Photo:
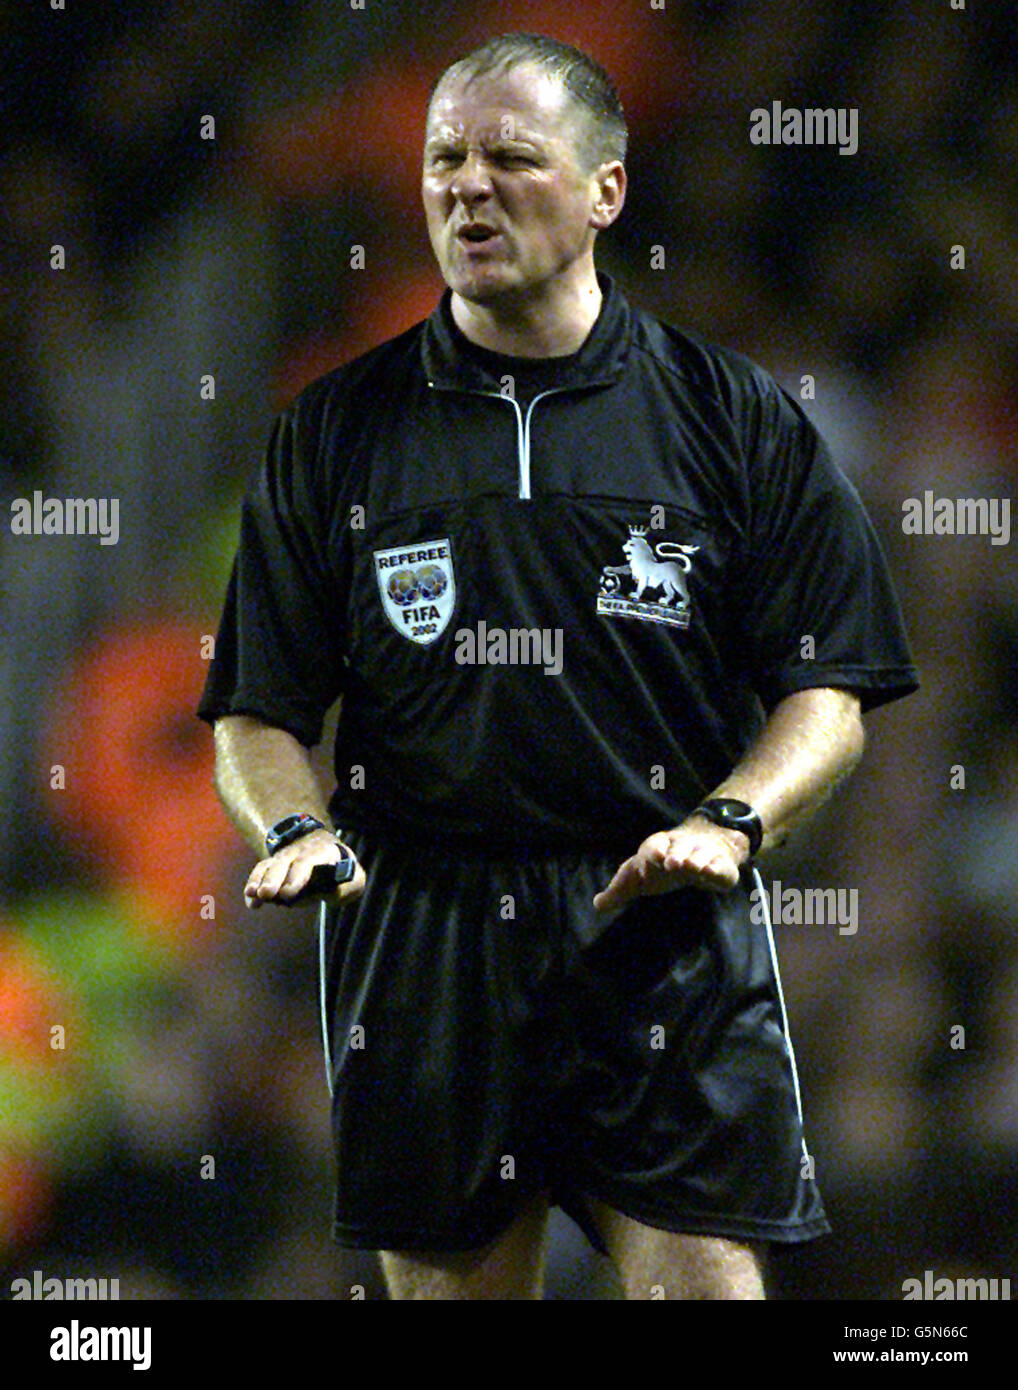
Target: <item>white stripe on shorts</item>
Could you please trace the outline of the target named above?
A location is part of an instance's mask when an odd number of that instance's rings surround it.
[[[326,1014],[326,962],[325,958],[327,907],[324,898],[319,905],[319,917],[318,930],[319,942],[318,963],[320,1010],[321,1026],[327,1081],[330,1097],[333,1093],[332,1066],[328,1021]]]
[[[752,872],[756,885],[756,891],[763,908],[765,925],[770,955],[780,1008],[782,1027],[790,1064],[797,1111],[801,1129],[803,1122],[800,1089],[793,1047],[791,1041],[787,1015],[781,983],[774,937],[769,909],[768,896],[758,869],[754,865]],[[809,1157],[805,1139],[803,1135],[802,1146],[804,1156]]]

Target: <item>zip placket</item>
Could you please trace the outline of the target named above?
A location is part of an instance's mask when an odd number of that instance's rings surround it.
[[[553,394],[558,394],[574,388],[567,387],[551,388],[540,393],[531,400],[525,415],[514,397],[498,392],[483,391],[460,387],[440,386],[429,379],[428,386],[432,389],[441,389],[506,401],[515,408],[517,420],[517,442],[519,487],[518,494],[520,500],[531,500],[530,455],[530,424],[532,412],[537,402]]]

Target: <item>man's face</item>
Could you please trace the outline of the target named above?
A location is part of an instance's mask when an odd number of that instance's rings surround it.
[[[437,88],[429,116],[424,157],[422,189],[430,239],[445,281],[461,298],[481,304],[504,298],[540,300],[591,252],[595,233],[589,219],[598,196],[597,180],[580,164],[578,146],[584,130],[583,117],[559,82],[537,67],[523,65],[505,74],[483,76],[468,85],[453,79]]]

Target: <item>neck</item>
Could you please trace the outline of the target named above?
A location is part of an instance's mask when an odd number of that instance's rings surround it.
[[[509,295],[487,303],[468,301],[454,291],[451,300],[452,315],[457,326],[470,341],[491,351],[512,356],[542,358],[568,355],[579,350],[597,319],[603,298],[593,268],[589,278],[579,285],[565,287],[554,297],[544,296],[539,300],[513,300]]]

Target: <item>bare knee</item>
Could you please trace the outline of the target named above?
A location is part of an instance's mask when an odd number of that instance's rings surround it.
[[[615,1267],[626,1299],[733,1300],[764,1300],[763,1270],[766,1247],[762,1242],[740,1242],[720,1237],[679,1234],[645,1226],[600,1203],[591,1201],[589,1205]]]
[[[543,1194],[526,1205],[507,1229],[487,1245],[477,1250],[451,1252],[381,1251],[380,1257],[390,1298],[394,1300],[526,1299],[535,1300],[542,1297],[548,1201],[547,1196]]]

